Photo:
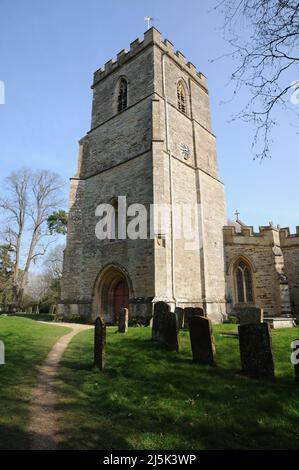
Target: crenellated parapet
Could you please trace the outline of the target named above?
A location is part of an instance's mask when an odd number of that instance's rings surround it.
[[[296,229],[296,233],[291,233],[289,228],[288,227],[282,228],[280,229],[280,233],[281,245],[286,247],[289,246],[299,246],[299,226],[297,226]]]
[[[238,231],[235,226],[223,226],[224,242],[227,244],[233,243],[234,244],[271,244],[280,245],[280,228],[272,225],[266,226],[260,226],[258,232],[254,232],[254,227],[252,226],[241,225]]]
[[[272,243],[272,245],[291,246],[299,245],[299,226],[296,227],[296,233],[291,233],[289,227],[280,228],[280,226],[275,226],[271,225],[267,226],[260,226],[258,232],[255,232],[253,226],[247,226],[243,225],[237,228],[233,225],[223,227],[224,241],[227,244],[244,244],[251,243],[255,244]]]
[[[144,33],[144,39],[142,40],[138,38],[133,41],[130,45],[130,49],[122,49],[117,55],[115,59],[112,59],[105,63],[104,67],[97,70],[94,74],[94,79],[92,89],[97,83],[116,70],[135,56],[148,46],[153,44],[157,46],[165,53],[169,56],[196,81],[207,90],[207,82],[206,78],[192,63],[187,61],[183,53],[175,49],[173,44],[167,39],[162,40],[161,33],[155,28],[153,27]]]

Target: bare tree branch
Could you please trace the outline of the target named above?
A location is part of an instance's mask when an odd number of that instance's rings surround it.
[[[253,146],[255,150],[255,157],[262,159],[270,155],[270,141],[269,137],[272,129],[278,122],[275,116],[275,109],[282,106],[286,108],[290,92],[294,93],[299,89],[299,85],[290,84],[289,74],[291,70],[298,78],[299,68],[299,0],[222,0],[216,4],[215,9],[221,9],[224,15],[224,35],[232,48],[231,56],[239,62],[231,77],[236,84],[235,93],[245,86],[251,92],[251,98],[245,107],[235,117],[252,123],[255,128]]]

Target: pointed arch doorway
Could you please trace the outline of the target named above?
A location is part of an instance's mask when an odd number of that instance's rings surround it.
[[[125,280],[120,280],[119,283],[115,286],[113,297],[114,297],[113,301],[114,313],[113,311],[114,319],[115,324],[118,320],[120,312],[122,308],[128,308],[129,306],[129,291],[127,283]]]
[[[99,315],[104,316],[107,323],[116,324],[118,320],[120,312],[122,308],[129,308],[130,287],[129,286],[130,283],[128,277],[120,267],[112,266],[108,266],[101,273],[96,283],[95,290],[94,317]]]

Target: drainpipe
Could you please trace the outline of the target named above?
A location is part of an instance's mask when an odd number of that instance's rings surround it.
[[[165,114],[165,123],[166,145],[166,150],[168,154],[169,162],[169,172],[170,192],[170,196],[171,208],[173,208],[173,192],[172,169],[172,162],[170,150],[169,145],[169,127],[168,106],[168,102],[166,90],[165,73],[165,59],[167,55],[166,53],[162,53],[162,59],[161,57],[162,65],[162,93],[164,98]],[[171,227],[171,274],[172,292],[172,296],[175,303],[175,308],[177,303],[175,293],[175,277],[174,268],[175,264],[174,241],[173,216],[173,213],[171,209],[170,217]]]

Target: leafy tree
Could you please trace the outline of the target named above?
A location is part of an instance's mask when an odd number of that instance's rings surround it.
[[[232,79],[236,84],[235,94],[244,86],[249,90],[251,97],[248,103],[237,116],[247,122],[251,122],[255,128],[254,142],[255,156],[261,159],[270,155],[270,134],[274,125],[279,124],[274,110],[279,107],[288,108],[288,102],[299,105],[299,82],[298,78],[299,66],[299,0],[219,0],[216,8],[221,9],[224,15],[224,31],[225,37],[232,47],[232,56],[237,59],[238,64],[232,75]],[[289,79],[292,72],[293,80]]]
[[[60,211],[55,212],[48,217],[47,222],[48,228],[51,235],[55,233],[57,234],[61,234],[65,235],[67,232],[67,227],[68,217],[67,213],[63,210],[58,210]]]

